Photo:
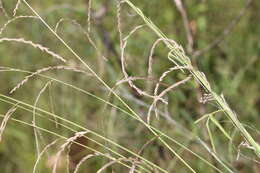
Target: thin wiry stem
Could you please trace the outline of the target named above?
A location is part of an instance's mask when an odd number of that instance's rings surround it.
[[[63,118],[60,117],[62,116],[57,116],[49,112],[44,112],[60,120],[64,120],[65,122],[75,126],[79,128],[96,136],[108,142],[125,151],[133,155],[141,160],[146,164],[150,164],[151,166],[159,168],[157,165],[140,156],[134,152],[112,141],[105,137],[100,135],[97,133],[93,131],[78,125],[78,124],[72,122]],[[90,138],[85,135],[83,137],[88,140],[106,149],[121,158],[124,158],[124,156],[100,143],[95,140]],[[42,113],[43,113],[39,108],[35,107],[25,104],[27,106],[28,106],[33,109],[37,109],[36,115],[42,118],[44,118],[52,122],[54,122],[54,120],[46,117],[45,115],[41,114]],[[78,133],[77,131],[66,125],[62,123],[57,122],[57,124],[73,132],[74,133]],[[33,111],[22,106],[18,105],[17,106],[18,108],[29,112],[33,112]],[[74,141],[71,141],[73,142],[66,147],[67,148],[69,148],[72,143],[76,143],[77,144],[84,148],[89,148],[84,145],[80,143],[80,144]],[[0,97],[0,101],[2,101],[9,104],[15,105],[17,105],[13,103],[2,99]],[[150,172],[148,170],[140,166],[138,166],[146,172]],[[23,105],[24,105],[22,102],[18,102],[20,103]],[[37,113],[40,112],[42,112],[41,113]],[[39,128],[37,127],[36,127],[37,129]]]
[[[26,18],[38,19],[38,17],[34,16],[17,16],[7,21],[0,29],[0,35],[1,35],[8,25],[13,22],[19,19],[25,19],[23,18],[27,19]]]
[[[86,148],[86,149],[90,149],[89,150],[97,153],[106,157],[111,160],[116,160],[115,158],[109,155],[107,155],[98,151],[93,148],[91,148],[74,141],[71,142],[74,143]],[[56,133],[47,129],[36,126],[36,128],[37,128],[42,131],[47,133],[63,139],[68,140],[68,138],[59,134]],[[33,127],[33,125],[29,123],[13,118],[10,119],[16,122],[29,126]],[[130,166],[125,164],[120,161],[118,161],[118,163],[130,169],[131,168]],[[0,117],[4,117],[5,116],[0,114]],[[139,171],[135,171],[139,173],[141,172]]]
[[[185,69],[189,69],[190,68],[186,66],[182,67],[174,66],[176,67],[173,67],[163,73],[160,77],[158,83],[157,83],[155,88],[154,91],[154,95],[157,95],[159,88],[160,84],[167,75],[173,71]]]
[[[132,114],[141,122],[156,136],[158,136],[157,132],[153,129],[152,130],[151,126],[144,122],[133,109],[130,108],[127,103],[123,101],[121,97],[116,94],[108,85],[107,83],[103,81],[91,67],[84,61],[82,59],[64,40],[58,35],[53,30],[40,16],[27,2],[28,1],[24,0],[22,1],[32,10],[34,14],[38,16],[45,26],[61,41],[67,49],[71,51],[78,60],[94,75],[108,90],[112,92],[123,105],[130,110]],[[179,158],[181,162],[193,172],[197,172],[193,170],[190,165],[186,163],[187,162],[175,152],[163,139],[159,137],[158,139],[177,157]],[[190,62],[187,57],[181,57],[188,62]],[[128,2],[129,4],[129,1],[125,1]]]
[[[74,169],[73,173],[77,173],[78,172],[80,167],[83,163],[89,159],[90,159],[96,156],[103,156],[97,153],[94,154],[89,154],[81,159],[79,163],[77,164],[75,169]]]
[[[101,167],[96,173],[100,173],[104,171],[105,169],[114,164],[120,161],[124,161],[133,162],[132,160],[125,158],[118,158],[120,159],[113,160]]]
[[[107,61],[107,59],[101,52],[98,48],[96,44],[92,38],[91,37],[88,31],[85,30],[80,23],[79,24],[76,20],[68,18],[61,18],[56,24],[54,31],[56,33],[58,33],[58,29],[62,22],[67,21],[71,22],[73,24],[78,27],[79,27],[79,28],[83,33],[84,34],[91,45],[95,50],[98,54],[98,56],[103,58],[103,60]]]
[[[13,11],[13,16],[16,16],[17,10],[18,10],[21,3],[21,0],[17,0],[16,6],[15,7]]]
[[[153,56],[156,46],[161,42],[169,42],[176,46],[177,46],[177,44],[174,40],[162,38],[157,39],[155,42],[154,42],[150,51],[149,57],[148,60],[148,77],[151,77],[152,75],[152,70],[153,60]]]
[[[158,100],[161,98],[167,93],[173,89],[185,83],[191,79],[193,77],[189,76],[188,77],[170,86],[164,90],[158,95],[155,95],[155,98],[149,109],[147,117],[147,121],[149,125],[150,124],[151,112],[154,107],[155,109],[156,116],[158,119],[158,113],[156,108]],[[166,103],[167,105],[167,102]]]
[[[39,69],[35,72],[30,74],[31,75],[28,75],[13,88],[9,93],[11,94],[13,93],[27,82],[33,77],[42,73],[45,72],[52,70],[62,70],[60,69],[66,70],[70,70],[70,71],[82,73],[88,75],[86,76],[91,76],[91,74],[87,73],[87,72],[73,67],[61,66],[50,66],[48,67],[44,67],[46,68]]]
[[[124,37],[123,41],[127,41],[134,33],[145,26],[146,25],[141,25],[137,26],[130,31],[128,35]]]
[[[3,5],[3,1],[1,0],[0,1],[0,9],[6,18],[9,18],[9,16],[5,9]]]
[[[127,39],[136,31],[142,27],[142,25],[140,26],[135,27],[125,38],[123,38],[121,17],[121,6],[123,2],[124,1],[120,1],[117,6],[117,20],[118,24],[117,24],[119,35],[120,42],[121,54],[121,67],[123,74],[128,83],[130,87],[134,89],[139,95],[144,96],[151,98],[154,98],[153,95],[149,94],[138,87],[134,84],[132,80],[127,80],[128,79],[132,77],[130,76],[129,76],[126,70],[125,50],[125,49],[127,45]]]
[[[186,36],[188,43],[187,49],[188,53],[191,53],[193,51],[193,47],[194,41],[191,28],[190,27],[188,16],[186,11],[183,5],[182,0],[173,0],[176,5],[177,8],[181,14],[185,30],[186,34]]]
[[[130,116],[136,120],[140,121],[142,120],[123,109],[105,100],[86,91],[73,85],[64,82],[54,78],[40,74],[40,76],[49,79],[53,80],[64,85],[72,88],[94,98],[107,104],[117,109]],[[188,148],[171,137],[170,137],[162,132],[156,128],[152,126],[149,126],[150,127],[155,131],[164,137],[173,142],[179,146],[183,148],[195,156],[200,159],[208,165],[219,172],[221,172],[221,171],[205,159]],[[83,130],[89,130],[77,124],[62,118],[59,116],[52,113],[46,112],[46,111],[39,108],[37,108],[37,110],[48,114],[56,118],[66,122],[70,124]],[[173,120],[169,117],[165,116],[168,121],[172,123],[177,127],[189,134],[187,137],[190,139],[192,138],[192,133],[188,131]],[[92,135],[93,134],[107,141],[112,143],[116,146],[120,148],[125,150],[124,148],[116,143],[92,131]],[[18,103],[23,104],[29,107],[33,107],[30,105],[12,98],[8,97],[4,95],[0,94],[1,97],[7,98]],[[33,73],[31,72],[21,70],[5,67],[3,67],[3,69],[28,73]],[[140,157],[134,153],[129,150],[126,150],[128,152],[136,156],[136,157]],[[141,122],[148,126],[145,122]],[[156,164],[152,166],[156,167]],[[197,136],[195,137],[199,139]],[[0,100],[4,101],[3,99]],[[149,107],[149,105],[146,106]]]
[[[36,126],[36,111],[35,107],[36,107],[39,100],[42,94],[51,83],[53,81],[49,81],[49,83],[48,81],[40,91],[38,94],[34,104],[33,114],[33,118],[32,122],[33,126]],[[38,134],[36,134],[41,132],[38,132],[36,128],[33,129],[34,133],[36,146],[37,156],[39,156],[40,152],[40,146],[38,138]]]
[[[60,139],[57,139],[52,142],[46,145],[43,149],[39,154],[40,155],[38,155],[33,168],[33,172],[31,173],[36,173],[36,170],[39,162],[43,155],[49,148],[57,143]],[[35,126],[34,128],[36,128]]]

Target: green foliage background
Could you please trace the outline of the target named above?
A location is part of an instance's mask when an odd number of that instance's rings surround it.
[[[199,57],[194,58],[190,55],[193,63],[205,74],[217,93],[223,93],[230,105],[255,139],[260,142],[259,128],[260,98],[260,63],[259,59],[260,51],[260,1],[253,0],[246,12],[230,33],[222,42]],[[136,152],[153,136],[144,126],[120,112],[95,99],[54,81],[41,97],[38,106],[99,133]],[[116,0],[93,0],[93,7],[91,24],[91,35],[99,50],[109,59],[105,62],[90,44],[81,30],[70,22],[63,22],[58,29],[58,33],[111,87],[123,77],[120,65],[120,52],[116,14]],[[194,30],[195,50],[201,50],[221,35],[226,28],[245,6],[246,2],[242,0],[229,1],[221,0],[216,1],[204,0],[189,1],[184,0],[185,5],[189,20]],[[0,172],[7,173],[15,172],[20,173],[31,172],[36,158],[35,153],[35,143],[32,128],[27,126],[16,123],[9,120],[0,145]],[[213,104],[202,105],[198,100],[198,89],[196,83],[192,81],[169,93],[167,97],[169,104],[167,108],[160,104],[159,108],[163,113],[166,109],[170,116],[181,126],[199,136],[210,145],[205,123],[194,124],[193,122],[205,114],[216,110]],[[132,2],[138,7],[170,38],[181,44],[185,49],[187,45],[186,36],[181,16],[172,0],[133,0]],[[22,38],[44,45],[67,59],[69,65],[83,68],[68,50],[36,19],[22,19],[10,24],[0,37]],[[61,65],[58,61],[34,48],[20,43],[1,42],[0,47],[0,66],[4,66],[32,71],[50,66]],[[46,0],[44,1],[28,1],[53,28],[60,18],[67,18],[74,19],[87,29],[87,1],[57,0]],[[212,130],[217,151],[222,159],[227,161],[235,172],[248,173],[256,172],[260,170],[259,164],[243,157],[236,162],[237,149],[243,138],[235,133],[232,125],[223,115],[219,114],[218,119],[227,132],[233,135],[233,146],[229,147],[229,142],[219,130],[212,124]],[[145,27],[133,35],[129,40],[126,50],[127,54],[127,71],[132,76],[146,76],[149,52],[153,43],[158,38],[152,31]],[[63,70],[52,70],[45,74],[74,85],[121,106],[117,99],[108,97],[108,92],[94,77]],[[180,128],[161,116],[158,120],[153,117],[153,125],[211,161],[216,166],[221,168],[208,153]],[[143,155],[147,158],[170,172],[187,172],[186,168],[157,141],[148,146]],[[17,99],[33,105],[38,94],[48,80],[37,76],[32,79],[10,96]],[[141,115],[145,116],[148,109],[144,104],[151,104],[151,100],[137,95],[127,84],[122,84],[117,90],[132,108]],[[19,72],[0,72],[0,94],[9,95],[9,91],[28,74]],[[157,78],[172,65],[167,59],[167,49],[161,45],[156,48],[153,70],[154,78]],[[125,35],[135,27],[144,22],[125,4],[122,10],[123,31]],[[206,173],[214,172],[209,166],[185,152],[180,153],[197,172]],[[70,137],[73,133],[46,120],[39,118],[37,122],[39,126],[54,131],[59,134]],[[106,163],[106,159],[95,159],[84,166],[85,172],[93,172]],[[31,123],[33,114],[18,109],[13,117]],[[168,84],[174,83],[184,78],[184,74],[177,72],[171,74],[164,82]],[[16,0],[3,0],[4,7],[10,16],[16,4]],[[41,161],[38,171],[44,173],[52,170],[46,166],[48,161],[47,157]],[[16,15],[32,15],[31,11],[22,3]],[[43,133],[42,147],[56,138],[51,135]],[[10,109],[11,105],[0,101],[0,113],[4,114]],[[155,81],[136,81],[137,86],[145,89],[148,85],[152,85]],[[253,159],[258,159],[247,149],[243,149],[242,153]],[[92,17],[100,12],[103,8],[107,8],[105,15],[101,18]],[[0,19],[0,24],[2,27],[8,19],[1,12]],[[116,165],[112,170],[122,172],[128,171]],[[49,154],[54,155],[58,147],[51,150]],[[103,148],[96,147],[96,149],[106,152]]]

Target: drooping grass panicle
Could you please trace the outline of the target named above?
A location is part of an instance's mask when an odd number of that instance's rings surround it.
[[[72,53],[74,53],[77,58],[83,62],[81,63],[83,63],[85,62],[81,60],[81,59],[72,49]],[[101,80],[102,83],[107,87],[108,87],[109,90],[108,84],[107,86],[105,82],[102,82],[102,79],[101,79],[97,76],[98,79]],[[61,38],[61,42],[62,40],[64,44],[66,46],[68,46],[62,39]],[[86,64],[84,65],[88,68],[90,67]],[[44,24],[47,24],[44,22],[43,20]],[[94,70],[93,73],[94,74],[95,74]],[[59,38],[60,39],[60,37],[56,37]],[[23,1],[26,2],[25,0]],[[31,8],[30,5],[29,7]],[[35,12],[33,9],[32,10]],[[49,29],[48,25],[47,26]],[[148,127],[150,127],[149,125]]]
[[[10,23],[12,23],[17,20],[22,19],[28,19],[26,18],[33,19],[38,19],[38,17],[36,16],[24,16],[20,15],[22,16],[16,16],[12,18],[6,22],[5,23],[0,29],[0,36],[6,28]]]
[[[42,73],[45,72],[52,70],[68,70],[70,71],[82,73],[88,76],[91,76],[91,74],[83,70],[81,70],[75,67],[61,66],[50,66],[48,67],[44,67],[46,68],[39,69],[35,72],[30,74],[31,75],[28,75],[12,89],[9,93],[11,94],[13,93],[27,82],[33,77]]]
[[[7,41],[8,42],[16,42],[26,44],[38,49],[50,55],[59,60],[63,62],[66,62],[66,60],[61,56],[50,50],[49,49],[49,48],[43,46],[43,45],[35,43],[31,41],[26,40],[23,38],[0,38],[0,43],[3,42]]]
[[[8,110],[3,119],[0,126],[0,144],[2,140],[2,136],[8,121],[12,114],[16,111],[17,107],[17,103],[16,105],[12,107],[12,108]]]
[[[148,111],[147,118],[147,123],[150,124],[151,112],[153,109],[154,107],[155,109],[156,116],[158,119],[158,113],[156,108],[158,100],[161,98],[167,93],[173,89],[179,86],[184,84],[192,78],[193,77],[189,76],[188,77],[174,84],[173,84],[164,90],[158,95],[155,95],[155,98]],[[163,102],[163,103],[168,104],[167,102]]]
[[[157,82],[154,90],[154,95],[157,95],[158,93],[159,88],[161,83],[166,76],[173,71],[186,69],[186,70],[190,68],[187,66],[182,67],[174,66],[176,67],[172,67],[170,68],[161,75],[159,79],[158,84]]]
[[[121,53],[120,57],[121,61],[121,68],[126,81],[128,82],[129,86],[135,90],[139,95],[144,96],[151,98],[154,98],[153,95],[149,94],[138,87],[134,84],[132,80],[129,80],[127,79],[132,77],[130,76],[129,76],[126,70],[126,66],[127,64],[125,58],[125,49],[127,45],[127,41],[131,35],[139,29],[143,27],[143,25],[138,26],[133,29],[124,39],[123,36],[122,28],[121,15],[121,6],[124,1],[119,1],[117,7],[117,26],[119,34],[120,43]]]
[[[219,105],[220,109],[223,109],[228,118],[232,121],[235,127],[239,130],[241,134],[250,145],[254,147],[256,155],[260,158],[260,146],[248,132],[238,119],[235,113],[231,109],[229,105],[217,94],[213,91],[212,90],[210,85],[204,73],[197,70],[193,68],[192,67],[189,71],[200,85],[204,88],[206,92],[212,94],[217,104]],[[178,61],[181,65],[193,67],[190,60],[183,50],[181,46],[177,49],[172,46],[169,42],[165,42],[166,45],[170,50],[172,54],[174,59],[172,59],[175,63],[175,60]],[[158,37],[163,39],[168,38],[161,31],[157,26],[155,26],[151,20],[145,16],[141,10],[135,6],[132,2],[128,0],[124,0],[124,2],[128,4],[144,21],[150,29],[151,28],[158,36]]]
[[[81,131],[83,132],[79,132],[75,133],[75,135],[65,140],[67,141],[61,146],[59,151],[57,152],[55,161],[53,166],[52,173],[56,173],[57,167],[60,157],[62,153],[62,151],[63,153],[68,146],[69,148],[72,143],[73,142],[79,137],[81,137],[87,134],[88,133],[90,132],[87,131]]]
[[[158,38],[153,44],[150,51],[148,59],[148,76],[151,77],[152,75],[152,71],[153,67],[152,69],[153,61],[153,57],[156,46],[161,42],[169,42],[175,47],[179,46],[178,45],[174,40],[163,38]]]

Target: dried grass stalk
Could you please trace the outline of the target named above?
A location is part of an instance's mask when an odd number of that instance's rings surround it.
[[[65,151],[65,149],[71,145],[78,137],[81,137],[87,134],[89,132],[87,131],[81,131],[83,132],[78,132],[72,137],[67,139],[65,143],[61,146],[59,151],[57,153],[54,165],[52,171],[52,173],[56,173],[56,171],[59,159],[60,159],[61,153]]]
[[[17,0],[16,6],[15,7],[13,11],[13,16],[15,16],[17,12],[17,10],[18,10],[21,3],[21,0]]]
[[[158,113],[156,108],[158,100],[161,98],[167,93],[173,89],[183,84],[184,84],[192,78],[193,77],[189,76],[188,77],[170,86],[164,90],[158,95],[155,95],[155,98],[153,102],[149,108],[148,114],[147,117],[147,123],[150,124],[151,113],[153,109],[155,109],[155,113],[157,118],[158,118]],[[166,104],[167,104],[167,102],[163,102]]]
[[[38,19],[38,17],[36,16],[17,16],[7,21],[0,29],[0,35],[1,35],[8,25],[13,22],[19,19],[26,18],[31,18]]]
[[[61,69],[66,70],[70,70],[75,72],[79,72],[87,75],[91,75],[85,71],[72,67],[62,66],[50,66],[48,67],[47,67],[40,69],[33,73],[27,76],[12,89],[9,93],[11,94],[13,93],[27,82],[28,82],[29,79],[37,75],[47,71],[54,70],[59,70]]]
[[[0,41],[0,43],[5,41],[12,42],[16,42],[23,43],[29,45],[30,45],[35,48],[39,49],[44,52],[52,56],[57,59],[63,61],[61,62],[66,62],[66,60],[61,56],[52,51],[49,50],[49,48],[45,47],[44,46],[40,44],[34,43],[31,41],[26,40],[23,38],[1,38]]]
[[[16,111],[17,107],[18,104],[14,105],[11,109],[8,110],[4,117],[4,118],[1,123],[0,130],[0,142],[1,144],[2,136],[8,121],[12,114]]]
[[[37,166],[44,153],[52,146],[58,142],[58,140],[61,140],[59,139],[55,140],[49,144],[44,147],[44,148],[37,157],[36,161],[33,168],[33,172],[31,173],[36,173]]]

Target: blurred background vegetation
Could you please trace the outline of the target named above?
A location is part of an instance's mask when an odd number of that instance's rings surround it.
[[[212,1],[208,0],[182,1],[188,20],[189,29],[192,35],[193,43],[190,50],[187,40],[187,34],[182,16],[174,0],[132,0],[167,36],[183,46],[195,66],[204,72],[215,91],[219,94],[223,93],[232,108],[255,139],[260,142],[259,128],[260,116],[260,63],[259,59],[260,53],[260,2],[256,0],[248,1],[242,0],[228,1],[224,0]],[[53,29],[61,18],[65,19],[57,29],[57,33],[112,87],[123,78],[120,61],[120,48],[117,24],[117,4],[115,0],[92,0],[90,36],[97,46],[98,51],[90,44],[80,27],[67,19],[72,19],[78,22],[87,31],[88,0],[56,0],[34,1],[29,2]],[[146,142],[154,137],[145,126],[121,112],[90,96],[57,82],[52,82],[42,94],[38,102],[37,106],[96,132],[137,153]],[[196,140],[194,136],[198,136],[210,146],[210,142],[205,123],[193,124],[196,120],[205,114],[216,110],[214,104],[203,104],[198,101],[203,93],[194,81],[190,82],[167,94],[168,106],[161,104],[157,105],[161,115],[158,120],[152,115],[152,124],[159,129],[201,155],[217,167],[225,172],[223,168],[215,160]],[[59,61],[33,47],[21,43],[5,42],[0,42],[0,66],[14,68],[33,72],[49,66],[65,65],[81,69],[85,68],[73,56],[38,19],[24,18],[9,24],[0,37],[17,38],[23,38],[40,44],[59,54],[67,60],[66,64]],[[31,172],[36,159],[36,151],[34,135],[32,127],[9,120],[0,145],[0,172],[7,173],[24,173]],[[244,140],[236,132],[229,120],[224,115],[220,114],[217,118],[225,129],[232,137],[232,145],[215,125],[210,125],[213,135],[217,153],[235,172],[244,173],[260,172],[260,166],[252,152],[245,148],[241,149],[241,157],[236,161],[239,145]],[[148,27],[144,26],[130,37],[126,49],[127,71],[130,76],[146,77],[149,52],[157,37]],[[38,76],[32,78],[12,94],[8,93],[29,73],[0,71],[0,93],[33,105],[39,93],[49,79]],[[108,92],[95,77],[62,69],[49,71],[44,74],[81,88],[121,107],[121,103]],[[189,172],[159,141],[155,140],[143,151],[143,156],[170,172]],[[136,85],[150,93],[161,74],[174,65],[167,60],[167,49],[161,44],[155,49],[153,69],[153,79],[135,81]],[[151,99],[139,95],[125,83],[115,89],[123,99],[145,120]],[[123,34],[127,35],[133,28],[144,23],[128,5],[123,5],[121,14]],[[169,142],[180,154],[197,172],[206,173],[217,172],[206,164],[174,144]],[[43,118],[37,116],[37,125],[44,128],[70,138],[74,133]],[[41,159],[37,172],[51,172],[52,160],[58,150],[59,144],[50,149],[47,155]],[[0,21],[1,27],[10,19],[17,0],[1,0],[8,17],[1,10]],[[98,157],[86,162],[80,170],[84,172],[94,172],[109,161]],[[32,113],[18,108],[12,117],[30,123],[32,122]],[[184,74],[178,71],[170,74],[164,81],[164,88],[184,78]],[[41,150],[57,137],[43,131],[40,146]],[[34,15],[25,4],[21,3],[16,15]],[[3,116],[13,105],[4,101],[1,96],[0,112]],[[127,172],[126,168],[115,164],[106,172]],[[83,141],[83,143],[105,153],[109,151],[88,141]],[[125,152],[97,138],[96,140],[126,156]],[[198,56],[195,54],[213,44],[213,46]],[[63,172],[65,168],[61,164],[59,171]],[[71,156],[71,162],[79,162]],[[75,130],[79,130],[76,126],[70,126]],[[101,53],[108,59],[103,60]],[[82,151],[76,148],[75,153]],[[219,39],[218,44],[213,43]]]

